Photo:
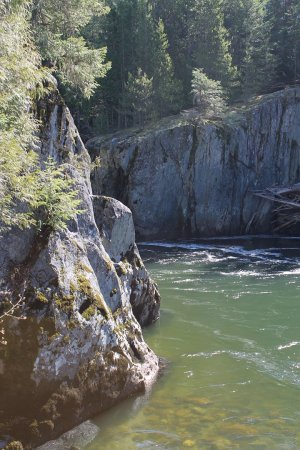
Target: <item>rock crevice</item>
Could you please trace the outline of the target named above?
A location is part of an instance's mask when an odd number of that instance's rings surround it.
[[[235,111],[222,121],[196,123],[189,123],[181,118],[161,122],[161,126],[128,136],[124,134],[92,139],[86,145],[92,156],[100,156],[103,165],[93,172],[92,183],[94,194],[107,195],[121,199],[132,211],[138,237],[143,239],[227,235],[238,235],[248,233],[263,233],[272,231],[272,205],[253,196],[253,191],[277,185],[295,184],[300,178],[300,88],[291,88],[263,97],[247,110]],[[126,187],[118,177],[119,170],[125,175]]]

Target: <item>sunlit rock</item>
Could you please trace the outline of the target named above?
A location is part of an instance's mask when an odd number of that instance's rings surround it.
[[[90,171],[90,158],[81,140],[70,113],[57,93],[53,93],[49,98],[42,101],[39,107],[39,116],[43,123],[40,153],[42,159],[51,156],[59,163],[68,163],[70,175],[75,178],[83,212],[68,223],[67,229],[42,235],[32,232],[13,231],[0,239],[0,307],[9,299],[14,303],[20,298],[24,300],[16,310],[1,322],[0,363],[0,434],[6,442],[15,439],[34,446],[53,438],[132,394],[145,391],[154,381],[158,372],[158,359],[144,341],[140,324],[150,323],[158,319],[159,295],[155,286],[144,267],[134,243],[134,230],[130,211],[118,202],[110,201],[109,210],[103,205],[97,205],[98,217],[103,215],[104,219],[101,234],[94,219],[93,200],[89,179]]]

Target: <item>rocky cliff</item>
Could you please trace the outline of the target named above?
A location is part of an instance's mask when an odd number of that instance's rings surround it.
[[[300,181],[300,88],[292,88],[258,99],[254,105],[231,112],[223,121],[190,121],[183,118],[162,121],[157,127],[127,135],[118,134],[114,136],[96,138],[88,142],[87,146],[93,157],[100,156],[101,166],[93,172],[92,183],[94,193],[113,196],[124,202],[132,211],[139,238],[172,238],[176,237],[230,235],[270,232],[272,228],[271,204],[255,197],[253,191],[276,185],[284,185]]]
[[[121,399],[145,389],[154,381],[159,369],[158,360],[143,339],[140,325],[152,323],[158,318],[160,298],[157,289],[144,267],[135,243],[135,234],[130,210],[112,198],[93,197],[89,181],[90,171],[90,160],[69,112],[57,92],[39,104],[39,116],[43,123],[40,153],[42,159],[51,156],[59,163],[64,163],[70,174],[75,178],[83,212],[71,221],[66,230],[43,235],[33,231],[13,231],[0,238],[0,309],[5,311],[5,304],[20,302],[20,306],[0,322],[0,448],[13,439],[21,441],[26,448],[30,448],[58,435],[86,419],[111,406]],[[22,449],[21,443],[8,445],[8,449]],[[97,213],[97,224],[94,218],[94,206]]]

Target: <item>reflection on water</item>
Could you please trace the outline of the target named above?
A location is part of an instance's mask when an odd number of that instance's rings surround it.
[[[170,363],[167,374],[160,380],[149,397],[133,399],[122,404],[95,420],[101,430],[95,440],[85,450],[112,449],[132,450],[137,449],[199,449],[203,450],[234,449],[247,450],[300,449],[300,332],[299,328],[300,308],[300,239],[258,240],[254,238],[238,241],[217,239],[195,242],[168,244],[154,243],[141,246],[143,257],[150,272],[158,283],[162,297],[162,310],[161,319],[156,325],[145,332],[146,339],[156,353],[168,359]]]

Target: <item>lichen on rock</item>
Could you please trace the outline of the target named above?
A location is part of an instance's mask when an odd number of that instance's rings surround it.
[[[135,243],[135,230],[131,211],[120,202],[112,198],[100,196],[94,196],[94,209],[96,222],[101,235],[103,244],[112,261],[114,261],[114,267],[122,285],[130,299],[130,301],[135,317],[142,326],[148,325],[157,320],[159,316],[160,298],[157,287],[149,277],[141,258],[137,247]]]
[[[53,93],[39,105],[39,113],[42,121],[40,157],[45,160],[49,155],[59,163],[68,162],[71,175],[76,181],[83,212],[69,222],[66,230],[52,232],[41,238],[32,230],[24,231],[14,230],[0,238],[0,288],[1,292],[0,307],[8,294],[13,301],[21,294],[24,298],[15,317],[7,316],[1,325],[5,337],[0,342],[0,434],[14,448],[16,441],[32,447],[53,438],[133,393],[145,390],[156,378],[159,368],[158,359],[144,341],[140,324],[152,323],[158,318],[159,296],[156,288],[142,264],[134,243],[131,214],[119,203],[111,203],[112,222],[105,221],[107,233],[111,232],[109,248],[94,219],[93,200],[89,178],[90,160],[69,112],[58,93]],[[121,275],[117,266],[128,252],[133,256]],[[134,277],[141,279],[140,283],[149,288],[133,290],[132,283]],[[128,223],[122,222],[124,210],[128,216]],[[140,312],[134,315],[136,303],[140,308]],[[119,210],[122,214],[119,222]],[[126,247],[130,240],[130,249]],[[118,253],[120,260],[115,259]]]

